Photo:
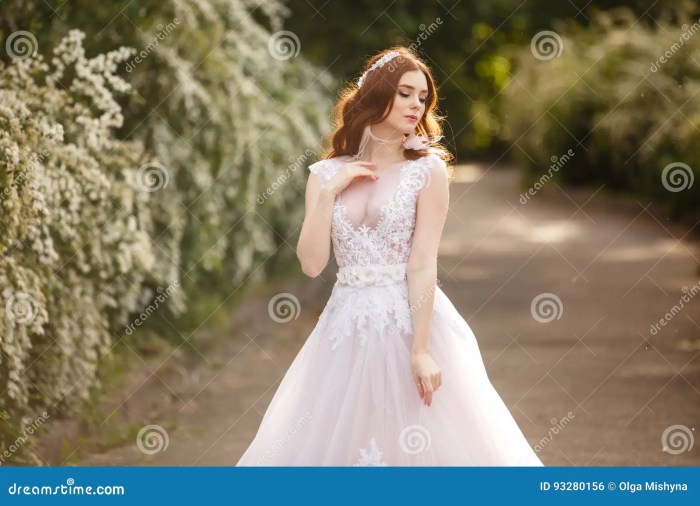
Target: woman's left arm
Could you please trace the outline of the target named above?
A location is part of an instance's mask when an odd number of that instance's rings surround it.
[[[437,261],[438,249],[449,206],[449,186],[446,165],[441,159],[434,159],[429,175],[420,191],[418,196],[415,228],[407,268],[407,276],[413,332],[413,339],[411,360],[414,378],[420,396],[428,407],[432,401],[432,393],[440,387],[442,380],[439,368],[430,355],[430,331],[437,278]]]

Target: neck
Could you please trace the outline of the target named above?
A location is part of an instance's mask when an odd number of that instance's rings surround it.
[[[379,125],[372,125],[370,128],[371,136],[366,147],[367,158],[370,160],[387,159],[392,160],[403,156],[403,143],[405,139],[405,135],[399,131]]]

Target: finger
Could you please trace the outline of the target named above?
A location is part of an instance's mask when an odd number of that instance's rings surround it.
[[[435,392],[436,391],[440,388],[441,384],[441,379],[440,374],[436,373],[433,377],[433,383]]]
[[[426,406],[430,406],[432,402],[433,392],[434,394],[435,388],[434,383],[430,380],[429,380],[425,382],[425,396]]]
[[[422,384],[420,379],[419,378],[415,378],[414,380],[418,389],[418,392],[421,399],[422,399],[424,394]]]
[[[366,178],[370,179],[375,180],[379,178],[379,176],[372,171],[368,169],[360,168],[358,172],[351,177],[356,178]]]

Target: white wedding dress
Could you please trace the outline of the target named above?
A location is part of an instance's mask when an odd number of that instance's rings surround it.
[[[543,466],[490,382],[473,332],[441,289],[436,284],[430,338],[430,353],[442,371],[443,385],[434,393],[431,407],[423,405],[414,382],[409,358],[413,338],[406,269],[415,223],[418,193],[435,171],[447,171],[444,162],[435,154],[387,167],[375,182],[361,177],[337,196],[332,219],[332,244],[339,269],[332,293],[317,323],[285,375],[265,413],[254,439],[236,465],[241,466]],[[308,168],[323,186],[346,160],[332,158],[314,163]]]

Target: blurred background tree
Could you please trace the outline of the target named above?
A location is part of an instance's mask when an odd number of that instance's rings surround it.
[[[546,1],[498,0],[490,2],[397,0],[392,2],[376,2],[365,0],[351,3],[335,0],[302,0],[289,3],[291,13],[284,26],[299,36],[304,54],[312,61],[325,68],[344,81],[356,81],[361,64],[366,57],[392,44],[414,45],[433,70],[441,95],[440,108],[447,117],[446,136],[460,157],[489,159],[500,156],[508,146],[500,136],[503,126],[500,94],[516,71],[515,58],[516,47],[529,47],[532,36],[543,30],[551,29],[554,20],[571,19],[584,26],[589,24],[593,12],[622,6],[629,8],[642,25],[653,27],[657,18],[675,18],[678,6],[689,3],[683,0],[665,2],[633,0],[621,1]],[[428,27],[438,19],[443,23],[429,33]]]

